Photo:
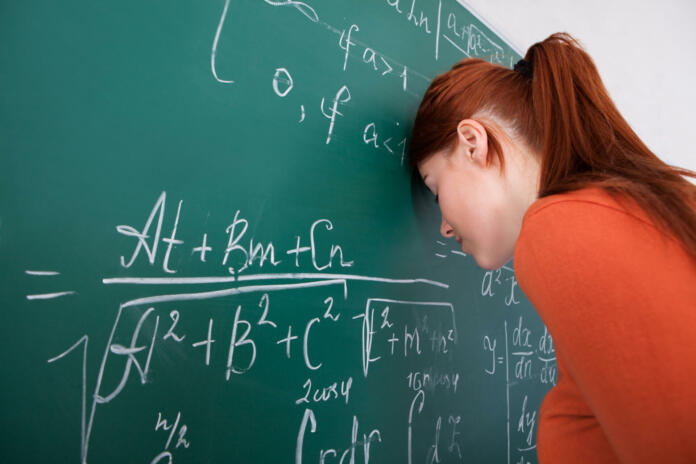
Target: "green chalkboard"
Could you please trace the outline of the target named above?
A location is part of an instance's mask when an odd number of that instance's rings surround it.
[[[520,56],[456,1],[399,0],[334,2],[277,0],[4,2],[0,19],[0,238],[2,369],[1,462],[255,463],[534,462],[538,406],[556,378],[552,339],[516,284],[512,262],[497,271],[484,271],[452,241],[439,237],[439,213],[431,195],[412,182],[404,160],[416,107],[431,78],[466,56],[478,56],[510,67]]]

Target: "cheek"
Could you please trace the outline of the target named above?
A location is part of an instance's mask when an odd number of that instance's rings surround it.
[[[445,181],[439,186],[438,193],[439,208],[444,218],[452,225],[457,222],[466,206],[465,202],[465,197],[457,186],[451,182]]]
[[[459,206],[457,201],[445,195],[441,195],[439,199],[439,208],[442,215],[443,219],[453,226],[458,222],[461,214],[458,207]]]
[[[490,213],[484,204],[471,197],[459,196],[461,197],[449,198],[445,201],[441,201],[441,212],[443,217],[450,226],[454,228],[456,234],[464,241],[463,245],[472,251],[477,248],[487,243],[487,238],[491,232],[491,220]]]
[[[476,217],[475,211],[471,211],[469,206],[462,199],[440,201],[440,210],[443,218],[454,230],[457,236],[466,240],[473,238],[476,234],[476,229],[481,221]]]

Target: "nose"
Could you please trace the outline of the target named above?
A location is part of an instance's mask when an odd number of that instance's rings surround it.
[[[442,236],[446,238],[449,237],[453,236],[454,234],[453,228],[449,225],[443,216],[442,218],[440,231]]]

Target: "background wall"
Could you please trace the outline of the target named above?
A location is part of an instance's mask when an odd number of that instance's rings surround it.
[[[555,32],[569,32],[580,40],[595,61],[606,86],[619,109],[643,141],[662,159],[668,163],[696,170],[696,151],[693,139],[696,131],[696,76],[696,2],[688,0],[671,0],[660,2],[638,2],[633,0],[516,0],[458,0],[472,10],[510,43],[523,56],[528,47]]]

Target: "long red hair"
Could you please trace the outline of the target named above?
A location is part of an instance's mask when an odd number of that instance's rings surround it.
[[[616,108],[601,80],[593,61],[576,39],[565,33],[556,33],[530,47],[524,58],[532,67],[531,76],[475,58],[464,59],[432,81],[423,98],[416,116],[409,145],[409,162],[412,170],[437,151],[451,147],[456,139],[456,127],[461,120],[487,113],[502,122],[513,134],[500,134],[500,128],[483,118],[479,121],[488,131],[489,149],[499,160],[501,171],[505,163],[499,137],[509,135],[516,137],[541,156],[541,173],[538,198],[591,186],[599,186],[619,200],[625,195],[634,199],[660,229],[679,240],[696,261],[696,187],[682,176],[696,177],[696,172],[667,164],[658,158],[638,137]]]

